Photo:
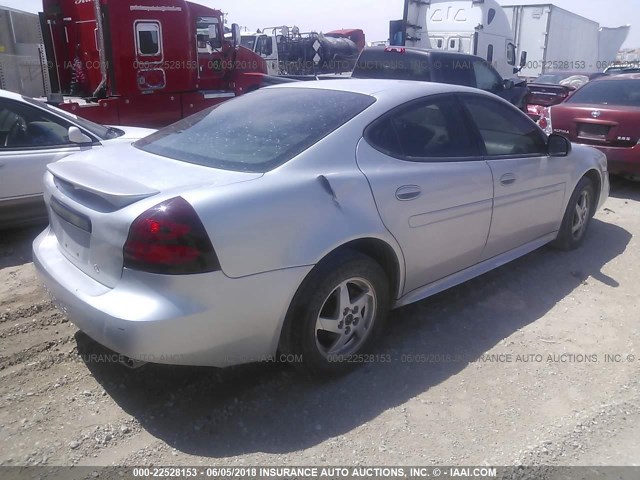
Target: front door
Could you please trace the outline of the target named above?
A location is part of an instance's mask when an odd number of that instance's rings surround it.
[[[43,177],[48,164],[80,151],[81,146],[69,142],[68,137],[69,124],[63,120],[23,103],[7,99],[0,99],[0,223],[22,217],[33,216],[26,211],[38,206],[44,213],[44,205],[41,200],[43,189]]]
[[[484,142],[487,162],[493,174],[495,194],[493,214],[490,233],[483,259],[488,259],[533,241],[558,230],[562,219],[565,191],[572,166],[563,157],[551,157],[547,155],[546,136],[531,120],[514,108],[497,99],[478,95],[466,94],[461,97]]]
[[[204,81],[206,87],[206,80],[212,80],[219,79],[223,77],[228,66],[225,65],[223,51],[223,30],[218,18],[214,17],[198,17],[196,21],[198,70],[198,79]]]
[[[370,183],[382,221],[400,244],[406,261],[405,294],[477,263],[485,246],[491,221],[493,186],[491,171],[479,153],[455,97],[451,95],[440,95],[419,101],[395,110],[369,127],[357,149],[357,162]]]
[[[280,36],[269,36],[264,34],[257,37],[255,52],[261,56],[266,61],[268,73],[270,75],[278,75],[280,72],[278,49],[278,41],[276,40],[283,38]]]

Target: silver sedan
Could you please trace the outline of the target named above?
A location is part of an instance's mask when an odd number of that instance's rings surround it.
[[[44,281],[75,324],[95,340],[131,359],[161,363],[226,366],[283,356],[316,375],[345,370],[370,347],[382,329],[389,310],[407,305],[477,276],[549,243],[564,250],[580,246],[594,213],[605,201],[609,192],[606,157],[595,149],[571,144],[559,135],[546,136],[527,116],[500,98],[474,89],[441,84],[382,80],[333,80],[272,87],[240,97],[183,120],[131,145],[91,152],[49,165],[44,184],[51,225],[34,242],[34,260]]]
[[[130,143],[154,132],[150,129],[131,127],[116,128],[99,125],[58,109],[40,101],[0,89],[0,229],[46,220],[47,215],[42,196],[42,177],[46,169],[46,165],[76,153],[116,143]]]

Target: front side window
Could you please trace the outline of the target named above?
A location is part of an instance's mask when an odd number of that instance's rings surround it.
[[[0,99],[0,150],[47,147],[69,145],[68,128],[73,125],[49,115],[44,112],[21,103],[8,100]]]
[[[486,62],[479,60],[472,63],[476,81],[476,87],[483,90],[491,92],[496,92],[500,90],[502,86],[502,81],[498,74]]]
[[[507,63],[510,65],[515,66],[516,62],[516,48],[514,44],[509,42],[508,44],[507,42],[507,52],[506,50],[507,58]]]
[[[136,22],[135,26],[138,54],[145,56],[158,56],[161,52],[161,43],[160,26],[158,22],[149,22],[145,21],[143,22]]]
[[[492,156],[513,156],[546,155],[546,137],[536,124],[515,108],[505,104],[501,101],[475,95],[462,95],[463,101],[479,131],[485,146],[487,155]]]
[[[273,43],[272,38],[265,35],[259,37],[257,47],[257,52],[264,56],[269,56],[273,54]]]
[[[438,98],[426,100],[402,109],[382,119],[367,130],[366,135],[367,141],[373,146],[384,153],[391,156],[413,160],[427,160],[437,158],[456,158],[473,156],[475,152],[473,138],[466,129],[464,122],[460,115],[456,100],[451,95]]]
[[[198,53],[210,53],[214,50],[222,48],[222,40],[219,28],[219,20],[214,17],[198,17],[196,23]]]
[[[356,93],[319,89],[288,87],[262,90],[241,96],[186,118],[135,143],[136,147],[148,152],[186,162],[211,167],[236,171],[267,172],[292,159],[353,118],[375,102],[375,97]]]
[[[39,109],[47,111],[55,115],[70,119],[70,122],[82,128],[87,130],[92,134],[103,140],[107,140],[119,137],[123,135],[125,131],[112,127],[106,127],[58,108],[36,99],[28,97],[22,97],[23,101],[32,105]],[[62,124],[68,124],[63,120],[58,122]]]

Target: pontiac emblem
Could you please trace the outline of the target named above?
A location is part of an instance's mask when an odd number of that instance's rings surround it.
[[[595,110],[591,112],[592,117],[595,118],[599,118],[601,114],[601,111],[597,110]]]

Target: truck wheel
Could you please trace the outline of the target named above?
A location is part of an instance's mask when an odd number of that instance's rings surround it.
[[[551,243],[552,247],[566,251],[578,248],[582,243],[594,212],[595,204],[595,189],[591,180],[584,176],[578,183],[570,199],[556,240]]]
[[[323,376],[344,373],[357,364],[357,355],[367,351],[383,328],[386,315],[389,309],[389,283],[385,273],[378,263],[366,255],[353,251],[348,251],[333,256],[317,265],[305,280],[296,295],[285,321],[284,344],[282,351],[296,355],[300,361],[296,361],[295,366],[314,376]]]

